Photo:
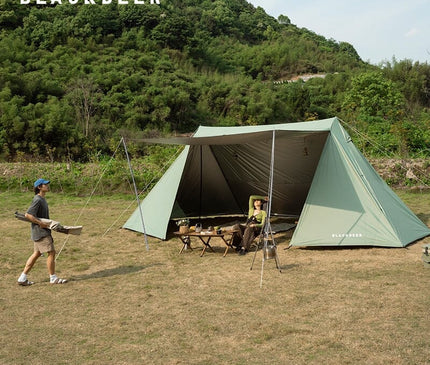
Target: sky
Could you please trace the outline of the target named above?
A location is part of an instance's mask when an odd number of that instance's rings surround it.
[[[280,15],[285,15],[290,19],[291,23],[301,28],[306,28],[329,39],[351,43],[363,61],[378,65],[386,61],[392,61],[393,57],[398,61],[408,59],[413,61],[426,62],[430,64],[430,0],[274,0],[246,0],[256,7],[260,6],[270,15],[276,18]]]

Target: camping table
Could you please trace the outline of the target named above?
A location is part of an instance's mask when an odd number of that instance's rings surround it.
[[[215,252],[209,242],[213,237],[217,237],[221,238],[226,245],[227,246],[223,255],[224,258],[227,253],[229,248],[233,248],[232,244],[234,236],[238,231],[236,230],[230,230],[226,231],[223,231],[219,234],[214,231],[213,232],[205,231],[199,232],[191,231],[187,233],[174,232],[175,235],[179,237],[183,244],[183,246],[179,253],[183,252],[184,248],[188,246],[192,250],[190,242],[185,239],[185,237],[197,237],[201,240],[204,245],[202,252],[199,256],[203,256],[206,250],[206,248],[210,248],[213,252]],[[230,238],[228,240],[224,237],[229,234]]]

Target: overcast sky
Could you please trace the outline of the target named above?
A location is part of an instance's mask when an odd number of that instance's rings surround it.
[[[331,38],[337,41],[344,41],[352,44],[362,59],[373,64],[378,64],[384,61],[391,61],[394,56],[398,61],[406,59],[430,63],[430,0],[275,0],[247,0],[256,7],[261,6],[268,14],[277,18],[280,14],[288,16],[292,24],[306,28],[329,39]]]

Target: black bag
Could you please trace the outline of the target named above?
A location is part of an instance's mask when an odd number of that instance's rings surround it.
[[[251,216],[251,217],[247,219],[246,224],[247,226],[251,224],[255,224],[260,223],[256,220],[258,219],[254,216]]]

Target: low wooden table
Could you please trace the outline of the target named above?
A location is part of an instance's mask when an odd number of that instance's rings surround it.
[[[198,237],[204,245],[202,252],[199,256],[203,256],[207,248],[209,248],[214,252],[215,252],[210,243],[211,239],[215,237],[220,237],[227,247],[226,248],[223,257],[225,257],[227,253],[229,248],[233,248],[232,244],[234,236],[238,231],[236,230],[230,230],[226,231],[222,231],[221,233],[216,233],[216,231],[205,231],[199,232],[191,231],[187,233],[182,233],[178,231],[173,233],[179,237],[183,244],[183,245],[179,253],[182,253],[184,249],[188,246],[192,251],[191,244],[191,237]],[[230,236],[227,240],[225,236]],[[189,237],[189,240],[185,239]]]

